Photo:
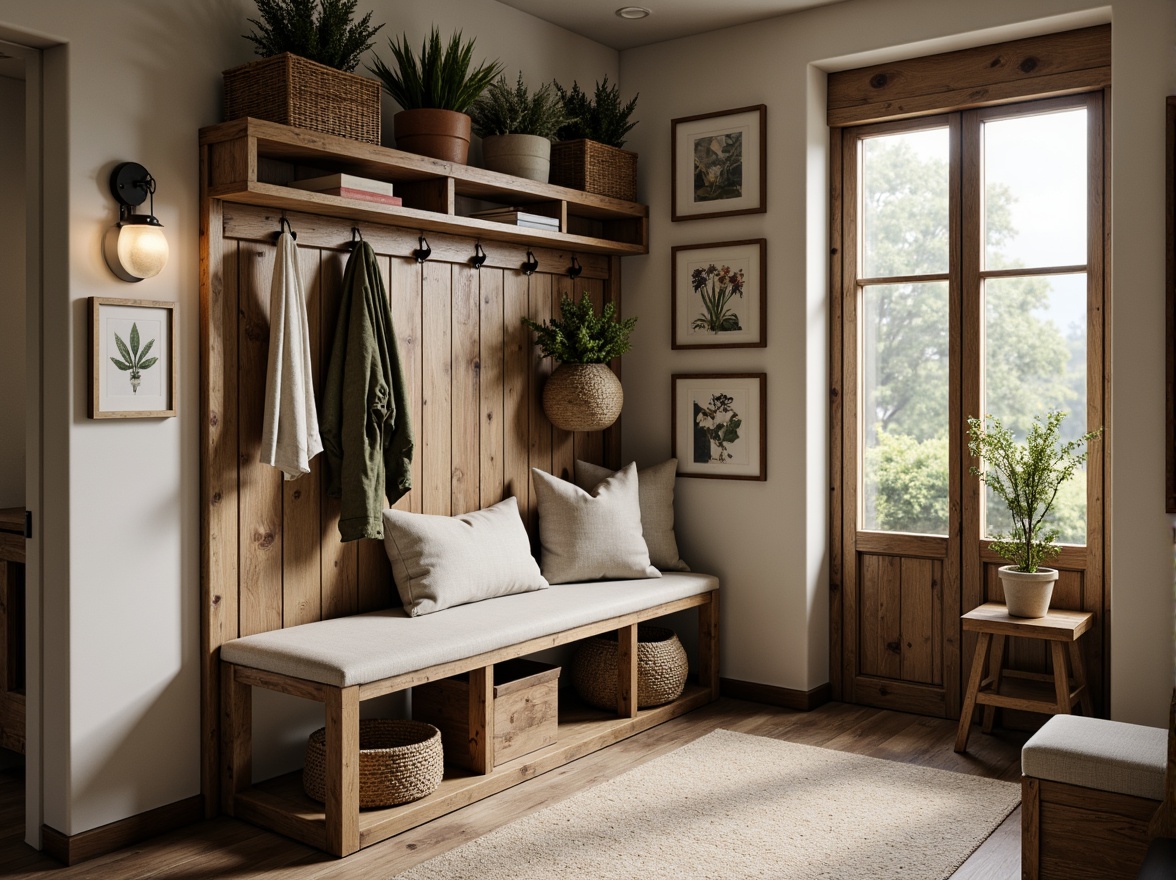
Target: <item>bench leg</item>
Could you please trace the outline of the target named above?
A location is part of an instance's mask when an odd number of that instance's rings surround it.
[[[618,682],[617,693],[617,714],[622,717],[636,717],[638,692],[637,675],[637,655],[638,627],[634,624],[617,629],[618,644],[617,663]]]
[[[221,691],[221,736],[222,740],[221,757],[221,806],[224,813],[231,816],[235,814],[235,796],[252,785],[252,688],[237,681],[235,673],[236,666],[226,663],[221,665],[222,686]]]
[[[719,669],[719,592],[712,592],[710,601],[698,608],[699,620],[698,651],[699,655],[699,682],[703,687],[708,689],[712,700],[718,699],[720,692]]]
[[[495,733],[494,724],[493,665],[472,670],[469,674],[468,705],[469,754],[472,770],[477,773],[488,774],[494,769],[494,757],[493,748]]]
[[[359,687],[353,686],[345,688],[333,688],[328,693],[325,706],[326,762],[325,774],[326,792],[325,816],[327,849],[334,855],[345,856],[359,850]]]
[[[1022,797],[1021,872],[1022,880],[1038,880],[1040,871],[1040,785],[1038,779],[1030,777],[1022,777]]]

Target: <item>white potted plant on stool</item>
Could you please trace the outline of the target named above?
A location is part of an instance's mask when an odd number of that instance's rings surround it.
[[[971,474],[980,478],[1007,505],[1012,521],[1010,533],[995,535],[990,549],[1012,563],[999,568],[1009,615],[1038,619],[1047,613],[1058,571],[1041,565],[1061,552],[1056,543],[1059,531],[1045,522],[1061,487],[1088,458],[1087,444],[1101,434],[1101,428],[1064,443],[1060,441],[1059,429],[1066,412],[1050,411],[1043,420],[1036,416],[1023,445],[1016,443],[1011,433],[993,416],[968,419],[968,452],[983,463],[983,469],[974,465],[969,468]]]

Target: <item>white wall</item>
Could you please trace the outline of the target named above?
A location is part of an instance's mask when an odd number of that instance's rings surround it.
[[[32,45],[65,44],[64,118],[69,135],[67,159],[46,158],[46,173],[66,182],[62,202],[68,205],[68,281],[48,288],[45,314],[68,316],[45,327],[46,352],[65,358],[69,369],[68,412],[60,419],[47,402],[45,447],[69,452],[46,479],[46,505],[68,513],[68,521],[46,540],[46,560],[61,568],[44,595],[46,678],[45,822],[63,833],[74,834],[199,793],[199,591],[198,128],[220,120],[221,71],[252,59],[252,46],[240,37],[256,8],[245,0],[179,4],[134,0],[40,0],[0,0],[0,37]],[[92,295],[177,301],[179,414],[175,419],[95,422],[86,417],[87,369],[86,300]],[[617,77],[618,53],[489,0],[371,0],[374,21],[388,21],[377,47],[387,59],[386,37],[404,31],[417,42],[435,21],[444,35],[459,27],[477,38],[477,51],[539,79]],[[154,206],[171,243],[171,262],[159,277],[131,286],[113,279],[101,257],[102,235],[118,216],[106,182],[113,164],[127,159],[143,163],[159,182]]]
[[[1176,91],[1174,8],[1170,0],[1125,0],[1101,6],[1081,0],[986,0],[853,0],[764,22],[622,52],[621,83],[626,96],[639,91],[638,125],[628,146],[641,154],[641,199],[650,203],[650,255],[624,261],[625,311],[640,316],[633,352],[625,356],[624,451],[644,464],[670,454],[670,375],[675,372],[768,372],[768,481],[764,483],[679,479],[679,540],[684,558],[723,577],[723,676],[805,691],[828,681],[827,488],[827,131],[824,124],[824,72],[1113,20],[1112,154],[1113,205],[1112,410],[1108,434],[1111,451],[1112,715],[1123,720],[1163,725],[1172,685],[1171,651],[1172,589],[1170,521],[1163,508],[1164,95]],[[761,237],[768,239],[768,342],[766,350],[672,351],[669,346],[671,246]],[[670,222],[670,119],[762,103],[767,105],[768,175],[767,214],[709,220]]]
[[[0,508],[24,507],[25,449],[25,274],[24,81],[0,76],[0,377],[5,377],[0,383]]]

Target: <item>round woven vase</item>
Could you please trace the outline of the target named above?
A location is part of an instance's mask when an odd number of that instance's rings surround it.
[[[457,164],[466,164],[472,131],[472,119],[466,114],[449,110],[429,108],[417,108],[398,112],[393,118],[395,140],[397,149]]]
[[[639,708],[658,706],[676,700],[683,692],[688,670],[687,655],[677,636],[671,629],[654,625],[639,625],[637,650],[638,680],[637,704]],[[590,705],[611,710],[617,709],[617,689],[618,681],[616,637],[613,633],[586,639],[580,642],[570,664],[571,680],[581,698]]]
[[[360,808],[383,807],[406,803],[425,797],[437,788],[443,777],[443,755],[440,732],[435,726],[418,721],[389,719],[372,719],[360,721],[359,790]],[[323,803],[326,799],[325,778],[326,753],[325,728],[321,728],[310,735],[306,750],[303,784],[306,795]]]
[[[542,395],[543,408],[548,420],[556,427],[569,432],[583,432],[600,431],[614,424],[621,412],[624,396],[620,381],[606,364],[560,364],[546,381]]]

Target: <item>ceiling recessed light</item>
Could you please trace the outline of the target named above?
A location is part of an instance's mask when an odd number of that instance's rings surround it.
[[[637,6],[627,6],[616,9],[615,14],[619,17],[630,20],[636,20],[645,18],[649,16],[651,12],[648,8]]]

